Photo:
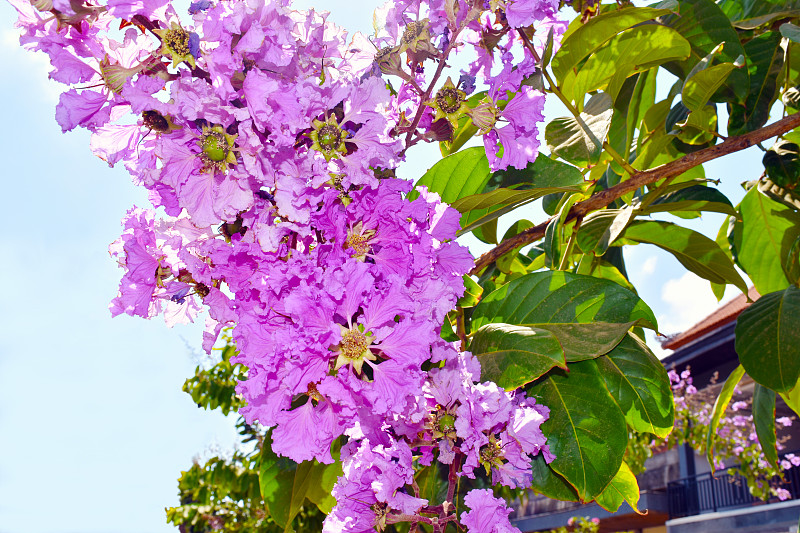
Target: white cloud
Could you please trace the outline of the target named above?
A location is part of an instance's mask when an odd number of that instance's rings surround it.
[[[654,255],[647,258],[643,263],[640,268],[641,273],[648,276],[654,274],[658,260],[657,256]]]
[[[668,334],[679,333],[687,329],[701,320],[717,309],[719,305],[711,289],[708,281],[701,278],[690,272],[686,272],[680,278],[668,280],[662,288],[661,298],[669,311],[658,316],[659,326],[662,332]]]

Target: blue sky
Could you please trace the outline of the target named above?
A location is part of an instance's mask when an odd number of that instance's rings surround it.
[[[213,446],[229,450],[236,440],[231,420],[198,409],[180,388],[197,363],[201,330],[197,327],[167,328],[159,318],[149,321],[123,316],[111,320],[107,305],[116,292],[121,272],[108,255],[107,248],[121,231],[120,220],[131,204],[147,205],[145,194],[133,186],[123,168],[112,169],[89,153],[87,132],[77,131],[62,135],[53,115],[61,86],[47,80],[47,60],[18,47],[12,7],[3,1],[0,5],[0,84],[3,110],[0,158],[3,166],[5,231],[0,233],[0,279],[4,280],[0,313],[0,533],[143,533],[175,531],[165,524],[164,507],[177,504],[177,477],[195,455]],[[710,312],[716,304],[706,282],[686,275],[672,257],[642,245],[628,254],[630,273],[643,298],[654,308],[666,333],[680,331]],[[756,147],[706,167],[708,177],[723,179],[723,190],[735,202],[742,194],[739,182],[759,176],[761,155]],[[333,10],[333,20],[351,29],[370,30],[372,11],[361,3],[321,2],[319,7]],[[417,154],[414,164],[404,168],[405,176],[417,178],[434,160]],[[713,238],[722,217],[708,216],[694,224]],[[542,213],[532,209],[519,215],[540,222]],[[549,117],[559,116],[557,106],[549,105]]]

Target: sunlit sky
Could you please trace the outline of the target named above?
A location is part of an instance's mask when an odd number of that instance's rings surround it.
[[[0,321],[0,533],[154,533],[174,530],[165,523],[164,507],[177,505],[177,478],[196,454],[215,449],[228,450],[236,443],[231,420],[198,409],[180,388],[200,358],[200,327],[167,328],[159,318],[149,321],[123,316],[111,320],[107,307],[116,292],[121,272],[107,254],[107,245],[119,236],[121,218],[131,205],[147,206],[145,193],[134,188],[123,168],[112,169],[89,153],[87,132],[81,130],[62,135],[53,115],[61,86],[47,80],[48,64],[43,56],[22,51],[18,44],[14,10],[4,1],[0,6],[0,94],[3,104],[0,161],[2,165],[5,230],[0,233],[0,277],[3,281]],[[690,275],[670,256],[644,244],[627,253],[629,272],[642,297],[656,311],[663,333],[679,332],[709,313],[717,304],[706,282]],[[743,193],[738,183],[760,175],[761,152],[753,148],[707,166],[707,177],[723,180],[722,190],[736,203]],[[371,8],[359,2],[327,1],[318,6],[332,11],[332,20],[352,30],[371,31]],[[428,147],[403,169],[404,177],[417,178],[434,162],[435,147]],[[691,224],[713,238],[723,217],[708,214]],[[542,212],[528,207],[519,215],[540,223]],[[547,106],[549,119],[562,113],[555,104]]]

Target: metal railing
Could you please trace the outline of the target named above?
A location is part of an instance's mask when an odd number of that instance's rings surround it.
[[[668,510],[670,518],[677,518],[728,509],[751,506],[764,503],[762,500],[751,495],[745,478],[739,474],[730,473],[728,469],[714,473],[705,473],[667,483]],[[784,473],[784,484],[778,479],[772,480],[790,493],[790,499],[800,499],[800,467],[793,467]]]

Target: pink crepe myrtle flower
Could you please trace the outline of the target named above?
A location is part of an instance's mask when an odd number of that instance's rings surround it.
[[[471,509],[461,514],[460,521],[467,529],[468,533],[519,533],[519,529],[511,525],[508,516],[511,512],[511,508],[507,506],[506,501],[500,498],[495,498],[490,489],[473,489],[464,496],[464,504]]]

